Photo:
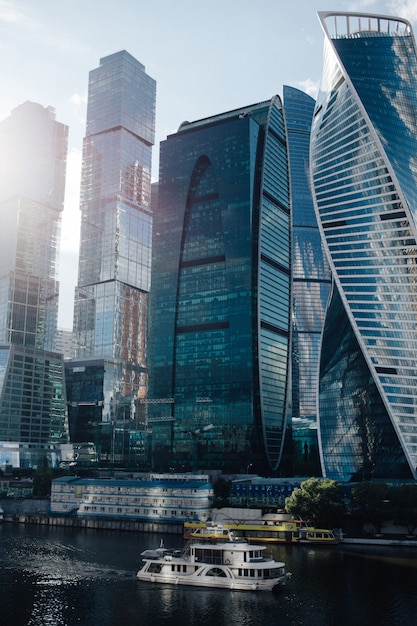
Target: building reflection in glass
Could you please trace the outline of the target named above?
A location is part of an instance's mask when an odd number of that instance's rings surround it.
[[[138,440],[137,423],[139,401],[146,393],[147,378],[146,359],[147,306],[150,281],[152,234],[151,187],[151,153],[154,140],[156,82],[146,74],[144,66],[124,50],[101,59],[100,66],[90,72],[86,135],[84,141],[81,198],[81,234],[78,281],[75,296],[74,323],[74,363],[67,366],[70,414],[71,440],[78,443],[90,433],[88,441],[97,442],[99,462],[129,463]],[[81,390],[77,382],[80,367],[90,373],[91,388]],[[97,404],[92,416],[83,407],[85,393]]]

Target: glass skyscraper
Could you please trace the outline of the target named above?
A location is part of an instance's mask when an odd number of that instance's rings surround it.
[[[325,36],[324,69],[312,127],[311,162],[316,211],[334,279],[334,288],[327,312],[322,344],[320,371],[319,416],[322,463],[326,475],[340,480],[356,480],[374,478],[416,478],[417,456],[417,334],[416,327],[417,227],[417,65],[416,46],[410,25],[405,19],[363,14],[319,13]]]
[[[9,117],[0,123],[0,292],[2,296],[0,300],[0,465],[6,463],[18,467],[34,467],[40,464],[54,464],[59,461],[60,445],[67,442],[68,436],[64,382],[63,356],[55,352],[59,289],[57,278],[58,251],[65,185],[68,127],[55,120],[55,109],[31,102],[26,102],[13,110]]]
[[[292,458],[293,471],[303,475],[320,474],[317,434],[317,392],[320,356],[321,337],[331,286],[331,276],[320,235],[311,192],[309,156],[311,126],[315,105],[315,100],[305,93],[293,87],[284,86],[283,93],[284,110],[287,129],[291,187],[291,201],[292,283],[291,312],[292,318],[291,341],[292,365],[292,393],[291,420],[293,437]]]
[[[287,417],[290,364],[290,289],[291,267],[289,181],[286,132],[281,100],[276,96],[270,100],[191,123],[185,122],[161,144],[157,210],[154,219],[153,259],[149,343],[150,382],[148,399],[149,425],[152,431],[152,466],[158,469],[220,469],[226,472],[269,471],[276,469],[280,463]]]
[[[81,196],[81,235],[78,280],[75,297],[74,320],[74,359],[67,366],[71,441],[77,442],[77,433],[90,434],[89,441],[97,444],[99,460],[123,463],[129,458],[137,436],[138,424],[137,400],[146,391],[146,332],[147,304],[150,285],[152,231],[151,194],[151,153],[154,140],[156,82],[146,74],[144,66],[124,50],[101,59],[100,66],[90,72],[89,83],[86,135],[84,139]],[[97,362],[101,371],[78,384],[80,372],[91,372],[91,361]],[[97,380],[102,378],[100,393],[96,389]]]

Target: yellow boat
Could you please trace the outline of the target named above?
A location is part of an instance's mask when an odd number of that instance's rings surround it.
[[[338,544],[341,538],[338,532],[327,529],[316,528],[301,520],[292,519],[278,520],[266,516],[258,520],[232,520],[225,522],[221,525],[214,525],[201,522],[184,522],[184,537],[207,536],[214,538],[231,531],[246,539],[255,539],[262,542],[326,545]]]

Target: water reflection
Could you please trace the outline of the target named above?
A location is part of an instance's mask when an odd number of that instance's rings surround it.
[[[284,560],[294,577],[277,593],[253,593],[175,586],[160,586],[138,581],[136,575],[142,550],[159,544],[160,536],[126,533],[35,528],[4,524],[0,529],[0,590],[1,622],[21,626],[74,626],[159,625],[179,626],[203,624],[207,626],[260,626],[282,624],[289,626],[341,626],[348,625],[381,626],[399,624],[406,626],[414,624],[417,611],[416,581],[417,552],[406,549],[322,548],[275,546],[268,549],[277,560]],[[183,544],[181,537],[165,537],[165,544],[180,548]]]

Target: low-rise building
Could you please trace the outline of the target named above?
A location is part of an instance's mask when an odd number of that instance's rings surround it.
[[[208,476],[196,475],[176,475],[175,480],[169,475],[153,475],[147,479],[128,479],[124,478],[110,479],[95,478],[91,479],[68,476],[52,480],[51,499],[51,515],[57,515],[121,519],[134,519],[152,522],[181,522],[189,520],[207,521],[209,515],[212,501],[213,487],[208,481]]]

